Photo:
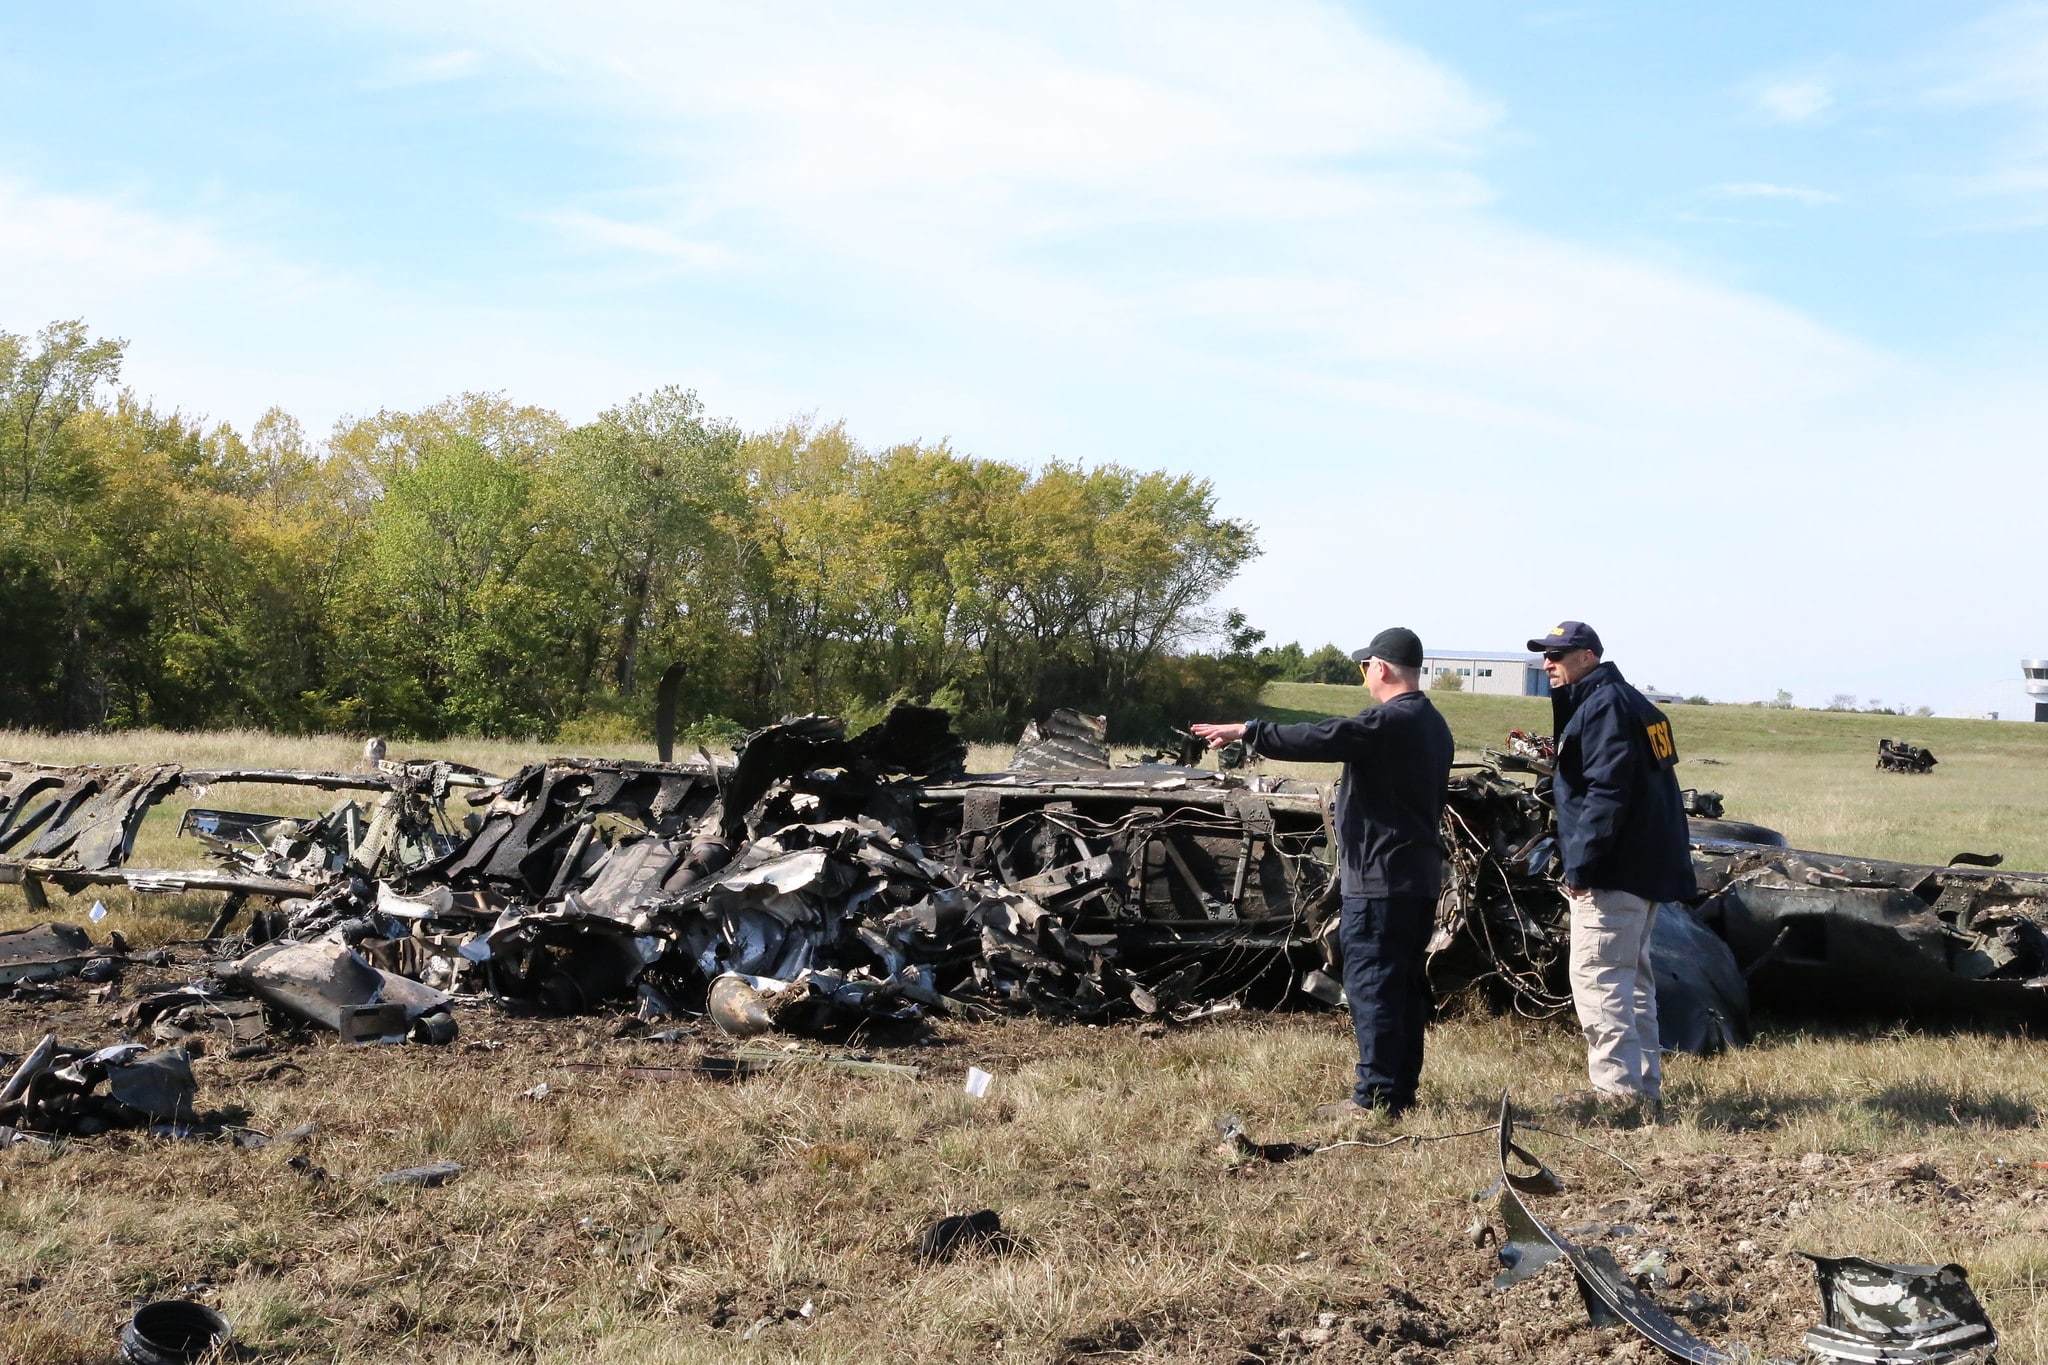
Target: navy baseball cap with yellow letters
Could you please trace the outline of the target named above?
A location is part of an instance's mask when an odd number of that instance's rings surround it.
[[[1526,645],[1529,650],[1538,652],[1563,650],[1588,649],[1599,655],[1605,652],[1597,632],[1583,622],[1567,620],[1552,628],[1545,636],[1529,640]]]

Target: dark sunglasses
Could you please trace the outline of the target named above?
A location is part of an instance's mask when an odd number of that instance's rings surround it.
[[[1542,657],[1547,661],[1557,662],[1578,651],[1571,649],[1551,649],[1543,651]]]

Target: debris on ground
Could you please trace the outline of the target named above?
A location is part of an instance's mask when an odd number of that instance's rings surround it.
[[[1014,1248],[1015,1242],[1002,1228],[999,1215],[993,1209],[984,1209],[973,1213],[947,1216],[936,1221],[928,1227],[920,1241],[919,1259],[928,1262],[949,1260],[964,1250],[975,1248],[1002,1253]]]
[[[1876,767],[1882,771],[1912,774],[1929,774],[1938,762],[1930,750],[1901,741],[1881,739],[1879,743],[1879,753]]]
[[[1503,1225],[1496,1254],[1501,1267],[1493,1282],[1497,1293],[1524,1282],[1560,1258],[1567,1263],[1593,1328],[1627,1327],[1669,1358],[1701,1365],[1729,1365],[1748,1357],[1708,1343],[1681,1325],[1664,1304],[1681,1304],[1676,1293],[1692,1281],[1692,1269],[1675,1261],[1668,1246],[1645,1245],[1645,1228],[1610,1217],[1670,1217],[1656,1204],[1637,1199],[1615,1200],[1598,1208],[1601,1219],[1559,1231],[1545,1222],[1532,1204],[1565,1191],[1565,1181],[1517,1142],[1512,1102],[1503,1094],[1498,1125],[1499,1211]],[[1969,1287],[1961,1266],[1895,1266],[1855,1256],[1832,1257],[1801,1252],[1813,1265],[1824,1321],[1807,1332],[1803,1343],[1814,1358],[1837,1362],[1913,1362],[1919,1365],[1990,1365],[1997,1348],[1997,1334]],[[1688,1290],[1678,1311],[1696,1323],[1717,1321],[1721,1313],[1707,1294]],[[1616,1239],[1632,1260],[1625,1270],[1609,1245],[1575,1242],[1577,1238]],[[1762,1250],[1747,1239],[1736,1244],[1736,1255],[1756,1259]],[[1488,1239],[1468,1229],[1468,1239],[1478,1246]],[[1715,1273],[1716,1283],[1728,1283],[1726,1273]]]
[[[803,716],[754,732],[732,760],[549,759],[503,778],[455,763],[374,761],[363,771],[0,763],[0,875],[46,906],[44,887],[221,892],[224,901],[184,984],[128,1006],[125,1034],[215,1055],[259,1056],[275,1029],[313,1027],[351,1043],[452,1043],[460,1009],[486,1003],[513,1014],[573,1014],[631,1005],[623,1028],[702,1014],[734,1041],[1026,1013],[1066,1020],[1182,1023],[1241,1006],[1342,1007],[1329,786],[1301,779],[1154,762],[1114,765],[1103,718],[1062,710],[1032,724],[1007,771],[971,775],[946,711],[903,704],[857,735],[835,717]],[[1930,869],[1790,850],[1776,832],[1727,819],[1718,793],[1688,794],[1701,900],[1658,915],[1652,941],[1664,1046],[1700,1054],[1746,1043],[1751,995],[1894,1001],[1902,1015],[1938,1003],[2041,1005],[2048,972],[2048,877],[1969,866]],[[1455,769],[1445,793],[1446,880],[1428,950],[1438,997],[1465,995],[1537,1016],[1565,1013],[1568,925],[1548,782],[1556,746],[1547,736],[1512,733],[1507,748]],[[141,819],[169,796],[270,784],[335,792],[335,805],[314,818],[195,806],[181,820],[213,866],[172,871],[127,865]],[[138,956],[55,921],[0,935],[0,985],[32,993],[114,988]]]
[[[1887,1265],[1858,1257],[1827,1257],[1801,1252],[1812,1263],[1823,1306],[1823,1322],[1807,1332],[1803,1342],[1810,1352],[1828,1362],[1913,1362],[1917,1365],[1973,1365],[1994,1360],[1998,1336],[1969,1286],[1962,1266]]]
[[[444,1160],[415,1167],[386,1172],[377,1178],[379,1184],[386,1185],[437,1188],[459,1176],[466,1168],[462,1163]]]
[[[15,1067],[0,1091],[0,1131],[12,1142],[14,1135],[93,1135],[123,1128],[147,1128],[166,1136],[220,1135],[223,1126],[218,1116],[200,1116],[193,1108],[197,1089],[187,1049],[174,1046],[151,1052],[138,1042],[95,1048],[59,1043],[56,1034],[47,1034]]]
[[[185,1365],[207,1359],[216,1359],[232,1338],[233,1328],[228,1319],[208,1306],[188,1300],[161,1300],[142,1305],[122,1331],[120,1338],[121,1359],[129,1365]]]

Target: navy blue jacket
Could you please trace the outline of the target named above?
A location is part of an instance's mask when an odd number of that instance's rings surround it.
[[[1580,680],[1551,694],[1558,746],[1553,791],[1566,885],[1627,892],[1655,901],[1689,900],[1697,894],[1685,815],[1675,769],[1677,758],[1669,720],[1622,676],[1614,664],[1602,662]]]
[[[1398,695],[1355,716],[1285,725],[1259,720],[1249,721],[1245,741],[1258,755],[1286,761],[1341,761],[1345,765],[1336,805],[1341,891],[1348,898],[1437,897],[1441,886],[1442,856],[1439,828],[1454,745],[1449,727],[1425,695],[1418,691]]]

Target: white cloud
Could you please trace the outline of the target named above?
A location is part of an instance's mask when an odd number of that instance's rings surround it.
[[[39,193],[16,181],[0,178],[0,257],[15,263],[6,274],[8,293],[36,294],[36,279],[92,279],[99,294],[148,286],[165,280],[214,275],[238,267],[235,257],[206,226],[173,220],[117,198],[67,193]]]
[[[1757,92],[1754,102],[1756,110],[1774,121],[1796,124],[1811,121],[1835,105],[1834,94],[1826,83],[1817,79],[1803,78],[1778,81],[1767,85]]]
[[[1952,45],[1935,60],[1939,75],[1924,91],[1929,102],[1965,107],[2013,104],[2048,110],[2048,4],[2025,3],[2005,6],[1968,27]]]
[[[440,83],[464,79],[477,73],[483,67],[484,53],[474,48],[465,48],[423,55],[396,58],[387,63],[379,74],[379,84],[397,85]]]
[[[999,8],[619,5],[391,11],[391,22],[430,39],[488,46],[498,60],[522,65],[580,111],[609,106],[645,143],[649,180],[635,221],[566,206],[551,218],[587,239],[704,266],[725,255],[794,263],[835,290],[882,290],[895,314],[1001,339],[1000,344],[1113,355],[1118,366],[1168,373],[1187,368],[1239,380],[1533,429],[1749,409],[1841,391],[1887,362],[1785,308],[1667,268],[1519,231],[1496,214],[1478,165],[1504,114],[1439,63],[1331,6],[1302,0],[1245,11],[1132,2],[1012,11]]]
[[[147,400],[245,427],[272,404],[284,405],[317,432],[342,413],[424,404],[464,389],[513,389],[524,394],[585,400],[584,412],[617,398],[622,375],[647,386],[629,351],[564,339],[571,329],[534,313],[513,317],[495,303],[416,281],[397,288],[376,276],[291,258],[266,240],[260,215],[227,213],[209,220],[150,209],[128,197],[51,191],[0,176],[0,298],[0,329],[28,333],[55,319],[83,318],[96,335],[126,337],[130,343],[122,378]]]
[[[691,268],[708,269],[730,265],[738,259],[733,253],[719,246],[691,240],[665,228],[649,224],[627,222],[581,210],[563,210],[539,215],[540,220],[562,229],[569,236],[589,244],[669,259]]]
[[[1935,77],[1919,91],[1920,103],[1938,110],[2000,110],[2007,115],[2006,125],[1979,155],[1975,166],[1950,177],[1949,184],[1963,197],[2033,202],[2003,226],[2037,226],[2048,212],[2041,202],[2048,197],[2048,4],[2021,4],[2005,7],[1964,30],[1962,36],[1934,59]]]
[[[476,69],[577,120],[625,171],[532,178],[575,189],[521,211],[548,230],[542,251],[472,281],[403,277],[397,251],[368,282],[293,269],[264,254],[260,221],[215,231],[80,200],[0,204],[0,234],[40,233],[0,285],[0,317],[87,316],[132,336],[164,390],[250,414],[277,400],[307,415],[426,401],[461,387],[503,388],[579,417],[648,385],[680,378],[750,425],[813,406],[877,440],[945,434],[978,454],[1111,458],[1214,475],[1229,509],[1263,522],[1268,551],[1238,597],[1275,635],[1348,636],[1405,616],[1464,646],[1499,644],[1563,614],[1598,617],[1659,682],[1728,696],[1839,689],[1843,639],[1890,639],[1896,619],[1942,619],[1989,639],[1999,621],[1976,584],[2020,563],[2026,497],[1988,498],[2044,416],[2024,376],[1998,391],[1941,377],[1705,272],[1527,229],[1494,197],[1484,170],[1508,115],[1441,64],[1330,5],[1290,0],[1247,11],[1140,3],[1001,6],[548,5],[390,6],[381,19],[397,46],[479,52]],[[1753,658],[1702,658],[1698,644],[1805,584],[1826,593],[1830,631],[1795,629]],[[1601,530],[1571,563],[1537,562],[1531,520],[1563,500]],[[1899,565],[1897,545],[1871,533],[1903,500],[1933,543],[1972,547]],[[1820,81],[1778,100],[1780,118],[1818,119],[1834,98]],[[1719,187],[1724,196],[1824,203],[1821,190],[1757,182]],[[65,227],[18,220],[69,212],[106,241],[113,268]],[[24,274],[63,307],[17,307]],[[1360,575],[1362,510],[1376,511],[1370,569]],[[624,281],[611,254],[653,263]],[[1904,695],[1887,674],[1861,690]]]
[[[1784,199],[1812,207],[1839,201],[1839,195],[1805,186],[1783,185],[1766,182],[1742,182],[1717,185],[1709,192],[1719,197],[1742,198]]]

